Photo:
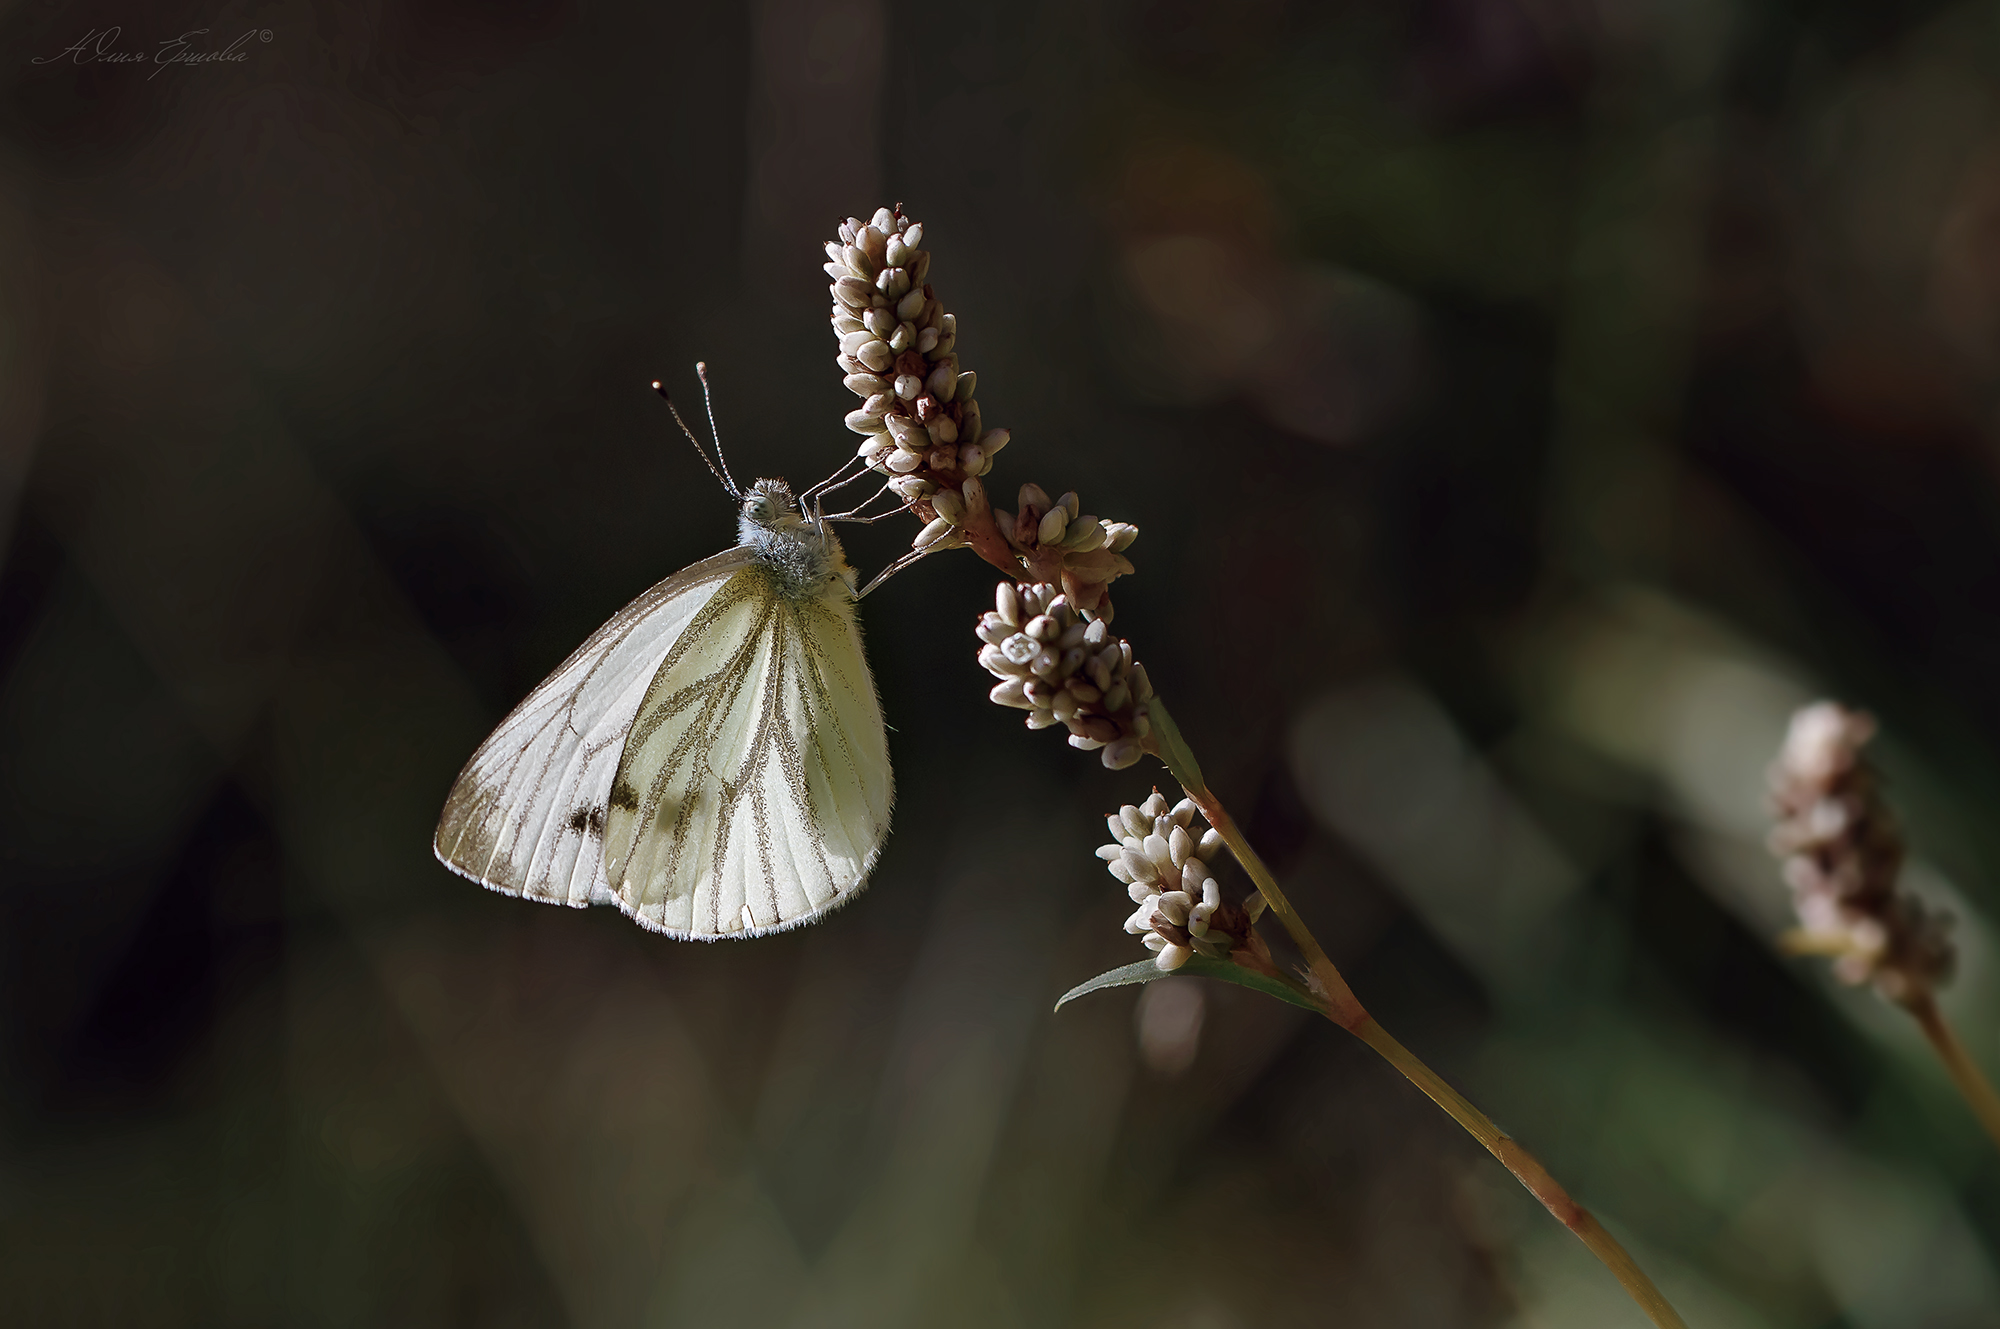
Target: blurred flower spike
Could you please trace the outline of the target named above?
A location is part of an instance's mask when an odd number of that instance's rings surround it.
[[[1163,972],[1178,969],[1197,953],[1219,960],[1230,960],[1233,952],[1253,942],[1255,897],[1244,905],[1225,905],[1218,882],[1208,866],[1226,851],[1221,835],[1204,824],[1196,831],[1197,809],[1190,799],[1172,807],[1157,790],[1141,805],[1125,805],[1106,819],[1113,840],[1096,851],[1113,877],[1124,883],[1137,908],[1124,924],[1127,933],[1139,936]],[[1267,956],[1251,967],[1268,970]]]
[[[1949,920],[1898,887],[1906,847],[1863,750],[1877,730],[1873,717],[1824,700],[1797,711],[1769,778],[1776,823],[1770,835],[1771,850],[1780,857],[1802,927],[1785,937],[1788,950],[1833,956],[1835,974],[1850,985],[1872,982],[1885,998],[1907,1005],[1924,999],[1951,974],[1955,952],[1946,933]]]

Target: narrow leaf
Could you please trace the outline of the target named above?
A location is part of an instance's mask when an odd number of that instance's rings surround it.
[[[1303,989],[1228,961],[1216,960],[1198,954],[1190,957],[1177,971],[1163,971],[1150,959],[1105,972],[1071,989],[1056,1004],[1055,1010],[1080,997],[1100,990],[1178,976],[1212,978],[1255,990],[1316,1014],[1324,1014],[1323,1008]]]
[[[1206,789],[1198,763],[1183,738],[1160,698],[1156,695],[1147,702],[1148,715],[1162,758],[1184,790],[1191,792]]]
[[[1059,1010],[1068,1003],[1089,993],[1120,986],[1144,983],[1170,976],[1167,972],[1160,970],[1152,960],[1147,959],[1102,973],[1073,988],[1063,995],[1056,1004],[1055,1009]]]

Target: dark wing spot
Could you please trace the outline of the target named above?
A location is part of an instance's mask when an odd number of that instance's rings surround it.
[[[605,826],[606,808],[578,808],[570,814],[567,824],[571,830],[582,832],[587,830],[591,833],[601,835]]]
[[[588,828],[591,818],[590,809],[580,808],[571,813],[567,822],[569,829],[580,832]]]
[[[640,805],[636,791],[627,783],[621,780],[614,784],[610,797],[610,804],[627,811],[636,811]]]

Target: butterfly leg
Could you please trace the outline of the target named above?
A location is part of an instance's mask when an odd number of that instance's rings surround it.
[[[837,521],[858,524],[869,524],[908,510],[907,503],[901,502],[884,512],[868,516],[861,515],[868,506],[885,495],[892,492],[886,484],[853,508],[846,512],[822,515],[819,519],[823,521]]]
[[[822,520],[837,521],[849,524],[873,524],[879,521],[902,515],[908,511],[907,507],[899,506],[887,511],[869,516],[859,516],[854,513],[830,514]]]
[[[802,507],[810,501],[823,498],[827,494],[863,478],[869,473],[863,458],[857,455],[841,465],[833,474],[808,489],[800,498]],[[852,475],[845,475],[849,468],[858,464],[862,466],[861,470]]]
[[[899,572],[943,548],[958,548],[962,545],[942,541],[903,555],[885,568],[857,594],[856,599],[861,599]]]

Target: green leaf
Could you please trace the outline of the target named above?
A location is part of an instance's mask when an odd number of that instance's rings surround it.
[[[1147,701],[1147,714],[1156,737],[1159,750],[1170,771],[1186,791],[1206,790],[1198,763],[1158,695]]]
[[[1150,959],[1105,972],[1071,989],[1056,1004],[1055,1010],[1080,997],[1101,990],[1179,976],[1213,978],[1255,990],[1316,1014],[1325,1014],[1323,1007],[1306,991],[1281,979],[1273,978],[1228,961],[1217,960],[1196,954],[1175,971],[1163,971]]]
[[[1152,960],[1148,959],[1102,973],[1071,989],[1058,1000],[1055,1007],[1058,1011],[1069,1002],[1090,993],[1115,987],[1143,983],[1170,976],[1166,971],[1161,971]]]

